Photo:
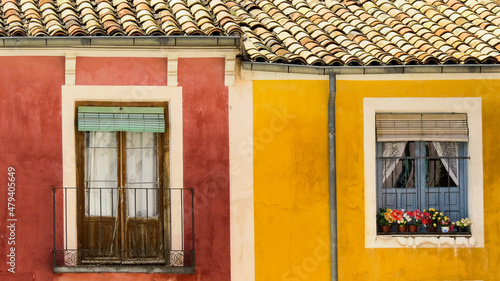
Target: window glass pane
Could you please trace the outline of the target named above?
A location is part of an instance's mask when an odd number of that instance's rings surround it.
[[[86,188],[85,205],[86,214],[94,216],[116,216],[118,199],[117,190],[118,181],[117,172],[117,146],[116,133],[112,132],[85,132],[85,184]]]
[[[158,215],[157,208],[158,165],[157,164],[157,134],[145,132],[127,132],[126,136],[127,176],[127,213],[129,217],[151,217]]]
[[[457,142],[429,142],[425,142],[425,155],[426,159],[425,163],[426,167],[426,187],[457,187],[459,183],[458,146]]]
[[[383,181],[382,188],[415,188],[415,166],[416,144],[415,142],[384,142],[382,145],[382,157],[378,157],[382,164],[382,173]]]

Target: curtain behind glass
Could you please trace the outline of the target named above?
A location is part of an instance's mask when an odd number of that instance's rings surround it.
[[[127,173],[127,215],[130,217],[151,217],[157,215],[157,181],[158,170],[157,161],[157,146],[156,133],[142,132],[126,132],[126,139]]]
[[[458,152],[458,142],[447,142],[433,141],[432,143],[438,155],[442,159],[440,159],[443,165],[456,186],[459,186],[459,181],[458,177],[459,173]]]
[[[85,182],[86,186],[85,205],[86,214],[93,216],[117,216],[117,210],[118,201],[117,190],[118,183],[117,170],[117,141],[115,132],[86,132],[85,136],[86,140],[85,153]]]
[[[407,142],[384,142],[382,145],[382,155],[385,159],[389,157],[394,159],[387,159],[383,162],[384,164],[383,170],[384,174],[383,182],[391,175],[400,159],[399,158],[403,155]]]

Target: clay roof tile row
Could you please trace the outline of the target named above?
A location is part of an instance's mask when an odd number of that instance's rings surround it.
[[[56,0],[0,0],[0,37],[14,36],[149,36],[193,35],[206,36],[242,35],[244,58],[253,61],[315,65],[367,65],[500,63],[500,6],[491,0]]]
[[[102,0],[60,0],[56,1],[48,0],[3,0],[0,5],[1,16],[0,25],[0,36],[115,36],[172,35],[235,35],[242,34],[241,28],[236,24],[237,19],[229,13],[229,7],[219,0],[214,1],[198,0]]]

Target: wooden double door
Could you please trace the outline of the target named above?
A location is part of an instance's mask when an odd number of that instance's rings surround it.
[[[163,145],[163,133],[141,132],[114,132],[91,131],[78,133],[78,145],[83,153],[83,162],[80,171],[80,180],[78,207],[78,243],[82,263],[121,263],[140,264],[165,263],[165,255],[168,238],[168,213],[165,208],[168,201],[164,192],[162,176],[164,172]]]

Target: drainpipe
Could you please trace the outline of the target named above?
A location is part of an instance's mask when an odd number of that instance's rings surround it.
[[[329,74],[329,90],[328,113],[328,124],[329,146],[329,179],[330,201],[330,211],[331,245],[331,281],[338,281],[338,262],[337,239],[337,213],[336,180],[336,138],[335,115],[336,87],[336,74]]]

